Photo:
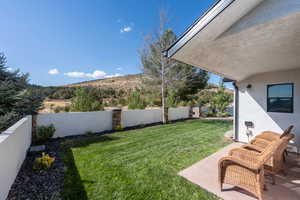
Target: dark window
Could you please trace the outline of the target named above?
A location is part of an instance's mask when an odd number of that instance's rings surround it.
[[[280,84],[268,85],[267,88],[267,111],[270,112],[276,112],[289,113],[293,113],[293,93],[294,85],[291,83],[287,83],[289,84]]]

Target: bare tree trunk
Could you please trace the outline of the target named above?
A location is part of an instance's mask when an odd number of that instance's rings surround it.
[[[167,123],[166,116],[165,110],[166,112],[165,105],[165,77],[164,79],[165,71],[165,59],[163,53],[161,53],[161,62],[162,66],[161,73],[161,91],[162,95],[161,93],[162,101],[162,114],[163,124]]]

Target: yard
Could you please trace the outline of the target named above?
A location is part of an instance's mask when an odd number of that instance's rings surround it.
[[[228,144],[224,139],[223,134],[232,128],[232,121],[202,120],[191,120],[187,121],[120,132],[78,140],[79,139],[67,140],[62,144],[63,153],[63,157],[66,167],[63,195],[65,199],[71,200],[90,200],[103,199],[107,200],[114,199],[142,200],[167,199],[177,200],[188,199],[201,199],[205,200],[218,198],[194,185],[181,177],[177,175],[179,171],[202,159]]]

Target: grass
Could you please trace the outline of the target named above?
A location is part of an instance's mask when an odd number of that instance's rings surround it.
[[[190,120],[172,124],[162,125],[98,136],[91,137],[86,139],[65,141],[63,145],[63,158],[67,169],[65,177],[63,195],[64,199],[71,200],[137,200],[156,200],[160,199],[181,200],[197,200],[201,199],[206,200],[213,200],[218,198],[196,186],[176,174],[181,170],[204,158],[228,144],[224,141],[223,134],[232,128],[232,122],[228,121],[204,120]]]

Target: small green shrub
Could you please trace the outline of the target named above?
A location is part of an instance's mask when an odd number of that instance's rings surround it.
[[[58,106],[54,108],[54,112],[57,113],[58,113],[64,110],[64,108],[60,106]]]
[[[220,112],[215,115],[218,117],[229,117],[230,115],[230,113],[226,112]]]
[[[48,155],[49,154],[42,153],[42,157],[37,157],[34,162],[33,165],[33,169],[36,171],[44,171],[50,169],[55,160],[55,158]]]
[[[210,111],[209,111],[202,113],[202,116],[205,117],[215,117],[216,116],[214,112]]]
[[[119,100],[119,104],[122,106],[126,106],[127,104],[127,102],[125,98],[120,98]]]
[[[70,106],[65,106],[64,108],[64,112],[70,112],[70,108],[71,110]]]
[[[48,126],[39,126],[37,129],[36,137],[37,141],[42,142],[48,141],[48,140],[52,138],[56,130],[53,124],[52,124]]]
[[[86,133],[84,134],[89,136],[93,134],[94,133],[90,130],[89,130],[85,132]]]
[[[125,129],[123,127],[119,125],[120,126],[117,126],[113,129],[116,131],[121,131]]]

